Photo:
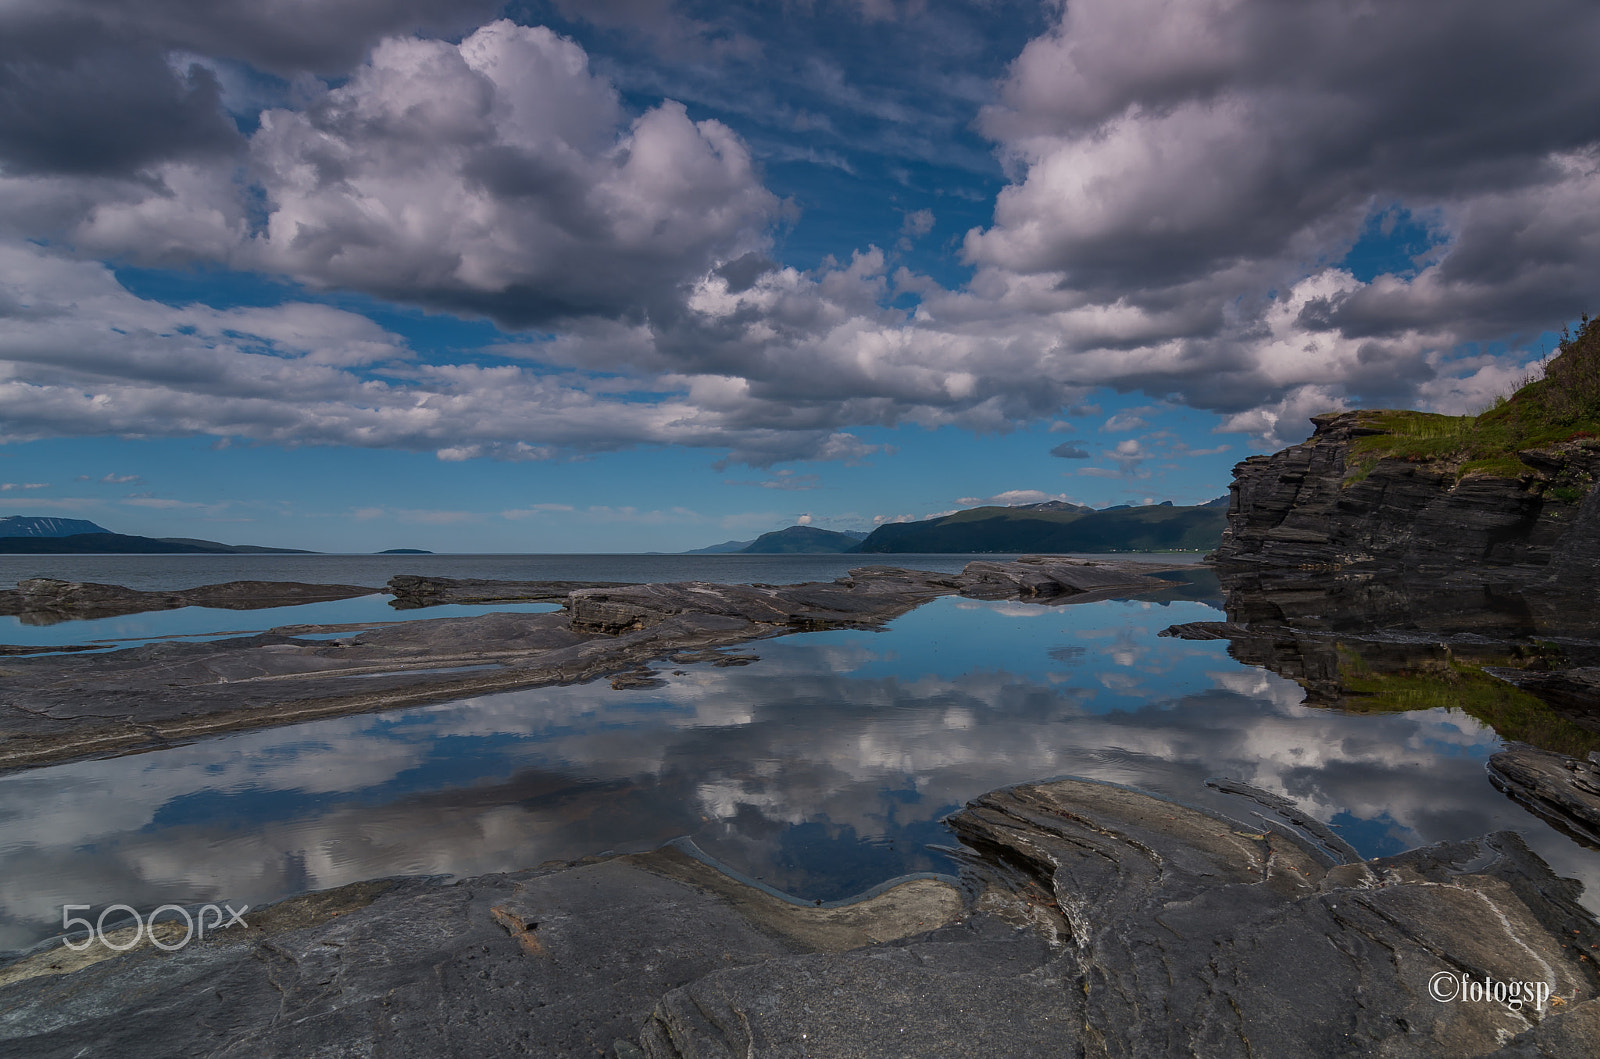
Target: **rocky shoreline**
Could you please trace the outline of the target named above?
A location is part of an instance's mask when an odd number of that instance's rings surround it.
[[[1516,453],[1516,473],[1465,473],[1459,458],[1423,460],[1364,453],[1362,439],[1382,437],[1389,412],[1354,411],[1313,417],[1314,436],[1272,455],[1252,457],[1235,467],[1226,532],[1212,559],[1224,591],[1227,621],[1175,625],[1162,634],[1189,639],[1226,639],[1235,660],[1273,670],[1306,688],[1306,704],[1362,712],[1447,706],[1461,708],[1516,744],[1490,762],[1491,778],[1511,798],[1584,844],[1596,844],[1600,796],[1589,759],[1600,747],[1600,523],[1600,441],[1584,436]]]
[[[877,566],[860,568],[835,581],[778,586],[693,583],[583,586],[545,582],[454,582],[444,579],[404,578],[405,600],[521,602],[560,599],[565,609],[557,613],[510,613],[347,626],[288,626],[253,636],[196,643],[169,641],[103,653],[67,653],[7,659],[0,667],[6,693],[0,705],[0,771],[103,754],[143,751],[214,734],[429,703],[491,692],[617,677],[614,687],[649,686],[649,662],[689,652],[713,652],[770,637],[814,629],[875,627],[943,595],[964,594],[983,599],[1015,598],[1039,602],[1078,602],[1169,588],[1160,564],[1027,557],[1012,563],[974,562],[956,576]],[[106,586],[75,586],[80,595],[98,596]],[[210,589],[194,589],[183,595],[207,597]]]
[[[301,897],[248,913],[246,926],[177,948],[177,935],[119,952],[53,947],[0,968],[0,1039],[9,1050],[40,1056],[384,1054],[406,1056],[537,1054],[662,1059],[745,1056],[878,1057],[945,1055],[1469,1056],[1578,1057],[1600,1037],[1600,927],[1575,903],[1577,884],[1558,879],[1510,833],[1364,861],[1270,795],[1233,783],[1241,808],[1235,819],[1115,785],[1065,780],[993,791],[948,821],[966,849],[961,878],[906,878],[854,901],[809,906],[724,873],[683,845],[465,880],[383,879]],[[1441,997],[1441,986],[1490,980],[1549,995],[1543,1006]]]
[[[1316,430],[1310,439],[1271,455],[1250,457],[1235,468],[1226,528],[1214,559],[1225,565],[1253,565],[1270,569],[1363,572],[1429,578],[1442,584],[1523,586],[1566,597],[1600,586],[1600,492],[1590,485],[1600,476],[1600,441],[1584,438],[1518,453],[1518,474],[1461,473],[1455,462],[1389,458],[1363,459],[1357,443],[1383,434],[1379,412],[1353,411],[1311,417]]]
[[[1213,781],[1237,806],[1229,816],[1108,783],[1062,780],[1003,789],[977,799],[946,822],[963,847],[960,877],[904,877],[852,901],[806,904],[723,870],[686,843],[451,882],[425,878],[378,879],[290,899],[247,914],[248,926],[167,951],[144,939],[125,952],[47,948],[0,966],[0,1048],[36,1055],[536,1054],[660,1059],[759,1056],[1333,1055],[1559,1057],[1584,1055],[1600,1035],[1600,926],[1578,902],[1578,884],[1558,878],[1510,832],[1368,860],[1282,798],[1232,781]],[[100,754],[137,752],[208,734],[608,676],[616,689],[652,686],[658,664],[746,664],[757,656],[733,648],[801,630],[875,627],[943,595],[1061,604],[1117,597],[1157,598],[1173,585],[1159,564],[1038,559],[972,563],[958,576],[867,566],[833,582],[783,586],[395,580],[396,607],[560,600],[562,611],[276,629],[253,637],[6,660],[0,767],[15,768]],[[1528,608],[1475,606],[1471,589],[1352,580],[1258,564],[1222,569],[1229,620],[1172,627],[1177,637],[1229,639],[1233,655],[1300,680],[1316,704],[1359,708],[1350,643],[1371,672],[1413,674],[1419,665],[1494,662],[1544,628]],[[1584,843],[1600,829],[1600,773],[1572,756],[1513,745],[1489,763],[1492,781],[1512,799]],[[1547,1006],[1437,998],[1428,987],[1440,980],[1548,986]],[[1581,629],[1565,638],[1567,662],[1589,650]]]
[[[238,581],[167,592],[142,591],[115,585],[63,581],[51,578],[31,578],[20,581],[15,589],[0,590],[0,615],[16,616],[27,625],[53,625],[61,622],[119,616],[194,606],[235,610],[253,610],[338,600],[373,594],[373,589],[360,586],[250,581]]]

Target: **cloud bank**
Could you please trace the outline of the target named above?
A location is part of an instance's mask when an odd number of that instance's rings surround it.
[[[782,264],[781,228],[793,211],[767,186],[749,143],[727,124],[666,97],[630,106],[581,46],[545,28],[498,20],[473,28],[491,9],[430,2],[211,4],[174,0],[139,7],[81,1],[8,5],[0,29],[0,401],[8,440],[75,434],[212,434],[274,443],[408,447],[454,458],[542,459],[642,444],[697,445],[759,467],[796,459],[860,459],[874,451],[854,430],[908,424],[998,432],[1051,418],[1105,386],[1216,414],[1265,445],[1303,437],[1307,415],[1359,402],[1470,411],[1516,379],[1529,340],[1589,306],[1600,265],[1600,82],[1585,48],[1600,35],[1600,10],[1574,0],[1538,0],[1516,7],[1462,0],[1445,23],[1421,0],[1357,8],[1343,2],[1076,0],[1016,58],[975,118],[1010,174],[989,221],[959,241],[971,280],[952,289],[906,267],[868,238],[809,271]],[[103,263],[222,267],[498,323],[506,340],[468,353],[427,357],[355,310],[300,300],[261,310],[166,305],[130,294]],[[934,231],[934,213],[912,210],[875,242],[907,246]],[[747,77],[760,48],[733,35],[719,54]],[[1397,223],[1419,234],[1416,253],[1379,253]],[[1127,474],[1149,453],[1138,438],[1117,450]]]

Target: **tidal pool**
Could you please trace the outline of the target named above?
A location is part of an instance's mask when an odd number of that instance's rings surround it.
[[[747,645],[761,660],[743,667],[658,664],[665,687],[619,691],[604,683],[528,690],[209,739],[157,752],[35,769],[0,777],[0,949],[21,949],[59,932],[63,905],[259,903],[368,878],[402,874],[471,875],[659,844],[684,834],[732,868],[806,899],[840,899],[905,872],[954,870],[942,818],[972,797],[1007,784],[1071,775],[1130,784],[1249,820],[1257,805],[1205,786],[1208,777],[1234,778],[1289,798],[1368,856],[1504,829],[1518,830],[1558,873],[1584,880],[1591,909],[1600,881],[1600,858],[1531,816],[1492,787],[1483,764],[1503,744],[1494,731],[1455,708],[1364,715],[1307,707],[1296,683],[1228,658],[1225,641],[1193,642],[1157,636],[1167,625],[1221,617],[1207,602],[1118,600],[1058,607],[949,598],[930,603],[880,630],[797,634]]]

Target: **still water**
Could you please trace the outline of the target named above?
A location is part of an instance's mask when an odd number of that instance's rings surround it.
[[[574,554],[349,555],[339,554],[292,555],[0,555],[0,589],[13,588],[19,580],[36,577],[115,584],[140,590],[167,591],[238,580],[290,581],[382,587],[396,574],[519,580],[602,580],[632,582],[669,582],[694,580],[734,584],[761,582],[776,584],[831,580],[863,565],[886,564],[944,573],[958,572],[975,559],[1010,560],[1016,555],[928,554],[796,554],[792,555]],[[1132,558],[1180,564],[1198,562],[1198,553],[1142,554]]]
[[[1205,787],[1208,777],[1236,778],[1288,797],[1370,856],[1501,829],[1516,829],[1561,874],[1583,879],[1591,906],[1600,883],[1600,857],[1544,825],[1491,787],[1483,763],[1503,744],[1493,731],[1454,708],[1363,716],[1307,707],[1295,683],[1228,658],[1225,644],[1158,637],[1169,624],[1221,617],[1213,606],[1193,599],[1121,600],[1055,607],[942,598],[894,621],[887,630],[804,633],[748,645],[761,659],[743,668],[661,664],[664,688],[617,691],[606,682],[496,694],[450,703],[221,737],[153,753],[55,766],[0,776],[0,950],[27,946],[56,932],[64,904],[262,903],[291,894],[401,873],[463,877],[607,851],[647,848],[684,834],[731,867],[804,898],[838,899],[909,871],[952,871],[943,817],[974,796],[1008,784],[1071,774],[1133,785],[1249,819],[1254,805]]]

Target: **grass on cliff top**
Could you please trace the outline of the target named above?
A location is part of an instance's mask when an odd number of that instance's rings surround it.
[[[1474,472],[1513,478],[1529,471],[1516,455],[1520,451],[1583,438],[1600,438],[1600,320],[1585,316],[1577,333],[1564,332],[1556,356],[1547,363],[1543,378],[1528,381],[1509,397],[1497,399],[1495,406],[1477,416],[1450,416],[1414,411],[1378,411],[1365,414],[1364,423],[1385,433],[1356,439],[1351,452],[1359,481],[1380,458],[1396,458],[1416,462],[1448,461],[1455,464],[1458,478]]]
[[[1590,750],[1600,750],[1600,736],[1560,716],[1539,698],[1480,670],[1477,666],[1451,660],[1443,664],[1428,664],[1400,672],[1380,673],[1368,668],[1357,652],[1340,647],[1339,682],[1350,696],[1343,707],[1356,712],[1405,712],[1438,708],[1457,708],[1492,728],[1501,738],[1582,759]],[[1504,662],[1515,668],[1518,661],[1506,658]]]

